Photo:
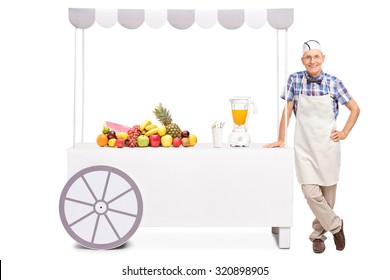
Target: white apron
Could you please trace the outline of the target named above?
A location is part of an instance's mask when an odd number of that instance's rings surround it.
[[[333,110],[331,94],[320,96],[307,96],[304,91],[299,97],[294,140],[295,164],[297,177],[299,184],[316,184],[322,186],[330,186],[336,184],[339,178],[340,160],[340,142],[335,142],[330,139],[331,130],[336,128],[336,122]]]

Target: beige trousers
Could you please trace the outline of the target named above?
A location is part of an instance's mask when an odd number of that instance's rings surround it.
[[[338,232],[341,228],[342,223],[341,218],[337,216],[333,209],[335,202],[336,196],[337,184],[330,186],[321,186],[313,184],[302,184],[302,190],[308,204],[316,218],[314,220],[312,224],[313,231],[309,238],[312,242],[315,239],[327,240],[324,234],[328,231],[333,234]]]

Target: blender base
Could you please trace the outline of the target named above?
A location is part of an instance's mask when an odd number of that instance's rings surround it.
[[[248,132],[231,132],[229,136],[229,143],[231,147],[249,147],[251,140]]]

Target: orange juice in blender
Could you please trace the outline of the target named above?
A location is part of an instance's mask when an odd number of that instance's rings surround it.
[[[246,121],[248,110],[246,109],[232,109],[233,120],[236,125],[243,125],[247,122]]]
[[[230,99],[231,103],[231,108],[234,125],[233,123],[233,130],[229,136],[229,142],[230,146],[235,147],[248,147],[251,140],[248,132],[247,131],[247,124],[249,105],[252,104],[256,114],[256,108],[253,102],[250,97],[235,97]]]

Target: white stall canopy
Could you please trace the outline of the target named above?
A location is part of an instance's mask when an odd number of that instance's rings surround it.
[[[247,26],[257,29],[262,27],[268,22],[270,26],[278,30],[284,30],[289,28],[292,24],[294,20],[294,16],[293,9],[269,9],[249,10],[239,9],[203,10],[187,9],[183,10],[173,9],[162,10],[152,9],[99,9],[77,8],[69,8],[69,19],[73,26],[80,29],[86,29],[92,26],[96,22],[101,26],[107,28],[113,27],[117,23],[126,28],[131,29],[135,29],[141,26],[145,23],[153,28],[158,28],[163,26],[167,22],[172,26],[178,29],[183,30],[188,29],[196,23],[199,27],[206,28],[211,28],[218,22],[222,27],[232,30],[240,28],[246,23]]]
[[[96,23],[105,28],[109,28],[114,26],[118,23],[125,28],[132,30],[141,27],[144,23],[153,28],[159,28],[164,26],[167,22],[173,27],[179,30],[185,30],[191,27],[196,23],[199,27],[206,29],[214,27],[217,23],[224,28],[231,30],[235,30],[246,25],[251,28],[258,29],[268,24],[276,30],[276,56],[277,71],[276,98],[279,99],[279,79],[280,81],[279,60],[279,31],[284,31],[285,36],[284,43],[285,76],[283,80],[287,80],[287,62],[288,58],[287,49],[287,32],[289,27],[293,24],[294,18],[294,11],[292,8],[282,9],[220,9],[215,10],[179,9],[104,9],[82,8],[69,8],[69,20],[76,30],[82,30],[81,79],[82,88],[81,121],[81,142],[84,143],[84,34],[84,30],[89,28]],[[76,63],[77,35],[75,38],[75,66],[74,81],[75,85],[74,94],[74,133],[73,146],[75,145],[76,131],[76,77],[78,76],[76,72]],[[279,130],[279,104],[277,101],[276,124],[276,134]],[[285,101],[285,108],[287,105],[287,101]],[[287,132],[286,134],[286,143],[287,141]]]

